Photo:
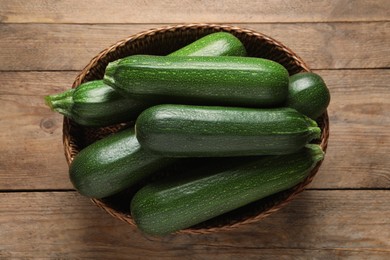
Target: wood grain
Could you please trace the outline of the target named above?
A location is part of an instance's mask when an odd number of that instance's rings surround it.
[[[81,70],[98,53],[116,42],[133,34],[153,28],[163,26],[156,24],[123,25],[110,24],[106,25],[51,24],[0,24],[0,59],[7,62],[0,62],[0,70]],[[390,68],[390,62],[390,22],[362,22],[360,23],[328,23],[270,24],[239,24],[243,28],[248,28],[263,33],[280,41],[297,53],[312,69],[365,68]]]
[[[258,259],[259,255],[266,259],[343,259],[347,257],[362,259],[388,259],[390,255],[390,204],[390,191],[306,191],[285,208],[258,223],[247,225],[231,231],[204,235],[172,235],[161,238],[147,236],[110,216],[91,204],[89,200],[73,192],[0,193],[0,221],[1,225],[0,248],[0,258],[50,258],[73,259],[77,258],[120,259],[174,259],[178,258],[203,259],[234,259],[240,257],[247,259]]]
[[[390,163],[388,159],[390,152],[390,94],[387,81],[390,77],[390,70],[359,70],[329,71],[316,71],[323,77],[331,92],[331,102],[328,110],[330,118],[330,138],[326,158],[320,172],[314,180],[311,187],[319,188],[324,186],[335,188],[348,187],[353,188],[375,187],[390,188]]]
[[[288,23],[295,22],[375,21],[389,21],[389,9],[387,0],[374,0],[370,1],[360,0],[350,1],[340,0],[335,1],[331,0],[318,1],[314,0],[307,1],[303,0],[286,1],[282,0],[239,1],[235,0],[213,1],[200,0],[196,1],[183,0],[155,1],[132,0],[132,1],[119,0],[107,2],[100,0],[93,3],[73,0],[69,1],[54,1],[40,0],[36,1],[30,0],[21,2],[9,0],[0,0],[0,19],[1,23],[167,23],[200,22],[235,23],[244,21],[253,23],[276,22]]]
[[[67,172],[67,166],[63,152],[62,137],[62,123],[63,117],[51,111],[44,104],[44,95],[60,92],[70,87],[77,72],[60,72],[42,73],[32,72],[26,73],[14,72],[12,73],[1,73],[0,103],[2,108],[0,114],[0,169],[1,189],[56,189],[71,188]]]
[[[390,76],[390,70],[378,69],[374,70],[321,70],[316,72],[324,78],[330,89],[332,97],[329,109],[330,121],[330,134],[328,151],[324,162],[319,172],[310,187],[318,189],[371,188],[390,188],[390,162],[388,158],[390,151],[390,93],[388,89],[388,80]],[[62,117],[48,109],[43,102],[44,95],[57,93],[70,87],[78,72],[0,72],[0,102],[3,108],[0,112],[0,155],[0,189],[6,190],[31,189],[71,189],[72,187],[68,180],[67,167],[63,153],[62,140]]]

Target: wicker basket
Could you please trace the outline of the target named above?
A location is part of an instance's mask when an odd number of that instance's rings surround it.
[[[94,58],[90,62],[77,77],[72,87],[74,88],[84,82],[103,78],[105,68],[109,62],[129,55],[138,54],[166,55],[212,32],[223,31],[231,33],[240,39],[246,47],[249,56],[266,58],[280,63],[289,71],[290,75],[300,72],[310,70],[302,60],[288,48],[279,42],[263,34],[250,30],[228,25],[200,24],[186,24],[153,29],[136,34],[118,42],[100,53]],[[231,229],[241,225],[258,221],[283,207],[306,187],[310,183],[317,172],[322,162],[319,162],[305,181],[290,189],[273,195],[190,228],[177,232],[181,233],[205,233]],[[63,126],[63,139],[66,159],[69,164],[82,148],[95,141],[132,124],[131,122],[104,128],[93,128],[83,127],[65,118]],[[105,199],[92,199],[93,202],[111,215],[133,226],[136,226],[129,212],[130,190],[125,192]],[[329,131],[328,118],[326,111],[317,121],[322,130],[322,136],[319,142],[324,151],[326,150]]]

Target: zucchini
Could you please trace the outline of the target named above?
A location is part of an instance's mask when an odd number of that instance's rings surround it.
[[[106,126],[133,120],[138,116],[140,112],[154,104],[145,100],[126,98],[121,95],[108,85],[104,84],[102,80],[96,80],[79,85],[76,89],[71,89],[61,93],[45,97],[46,104],[53,110],[60,113],[81,125],[98,127],[102,126]],[[231,34],[223,32],[216,32],[208,35],[170,54],[173,56],[245,56],[246,52],[245,48],[238,38]]]
[[[216,32],[205,36],[182,48],[170,54],[169,56],[248,56],[245,48],[241,41],[233,35],[229,33],[225,32]]]
[[[142,112],[135,122],[136,136],[142,147],[154,153],[172,157],[209,157],[263,155],[274,155],[292,153],[300,149],[313,139],[320,137],[320,129],[315,121],[290,108],[246,108],[236,107],[202,106],[166,104],[152,107]]]
[[[93,81],[87,82],[74,89],[70,89],[62,93],[45,97],[46,103],[51,109],[56,111],[73,120],[81,125],[92,126],[106,126],[128,121],[135,118],[145,109],[152,105],[151,103],[141,100],[131,99],[125,98],[108,85],[104,84],[102,80],[97,80]]]
[[[131,202],[131,214],[137,225],[143,232],[152,235],[166,235],[190,227],[278,192],[291,188],[304,180],[318,161],[323,159],[324,154],[319,145],[310,144],[296,153],[285,155],[259,157],[226,170],[216,170],[212,167],[202,168],[198,174],[186,174],[185,172],[147,184],[136,193]]]
[[[286,106],[293,108],[311,118],[315,119],[322,115],[326,110],[330,102],[330,94],[328,89],[323,79],[317,74],[309,72],[299,73],[291,76],[289,81],[288,96]]]
[[[113,195],[131,186],[174,161],[174,159],[161,157],[150,153],[141,148],[135,136],[133,128],[129,128],[97,141],[80,151],[71,163],[69,170],[70,179],[74,187],[84,196],[96,198],[101,198]]]
[[[282,105],[287,98],[289,77],[288,71],[280,64],[270,60],[251,57],[237,57],[229,56],[209,57],[192,56],[194,57],[172,56],[134,55],[109,63],[106,69],[103,81],[125,96],[136,99],[157,100],[161,103],[179,103],[203,105],[220,105],[261,107]]]

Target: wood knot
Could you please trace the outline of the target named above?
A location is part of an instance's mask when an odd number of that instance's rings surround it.
[[[54,132],[58,127],[56,120],[55,120],[52,118],[43,118],[40,123],[40,128],[44,131],[48,133],[53,134]]]

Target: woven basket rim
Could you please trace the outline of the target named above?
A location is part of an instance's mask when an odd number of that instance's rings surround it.
[[[122,47],[129,42],[151,36],[157,33],[162,33],[170,31],[194,29],[207,29],[211,28],[220,31],[243,33],[259,38],[273,45],[281,50],[300,67],[305,71],[309,72],[311,71],[304,61],[289,48],[280,42],[262,33],[257,32],[251,29],[242,28],[237,26],[222,24],[194,23],[185,24],[170,25],[154,28],[140,32],[122,39],[103,50],[91,60],[77,76],[73,82],[72,89],[81,84],[90,72],[99,62],[102,58]],[[318,171],[323,161],[319,161],[309,175],[304,181],[290,189],[289,195],[284,199],[259,214],[229,225],[195,229],[189,228],[175,232],[179,233],[198,234],[213,233],[219,231],[224,231],[233,229],[245,224],[256,222],[270,215],[284,207],[303,191],[307,185],[311,183],[314,177]],[[71,137],[72,121],[64,116],[63,127],[63,138],[64,152],[68,166],[72,161],[74,156],[71,151],[79,150],[77,145]],[[115,218],[116,218],[136,228],[136,224],[130,215],[116,210],[112,208],[100,199],[90,199],[94,204],[102,209]],[[322,131],[320,146],[326,153],[329,135],[329,121],[327,111],[325,111],[321,118]]]

